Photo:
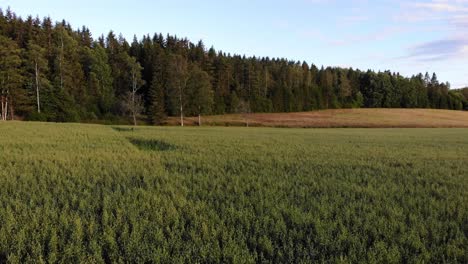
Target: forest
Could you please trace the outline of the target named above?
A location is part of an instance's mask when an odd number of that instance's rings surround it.
[[[448,82],[439,81],[436,74],[420,73],[407,78],[393,71],[376,72],[371,70],[363,71],[351,68],[327,67],[279,58],[251,57],[227,53],[206,47],[202,41],[194,43],[185,38],[161,34],[147,35],[139,39],[135,36],[131,42],[113,32],[94,38],[86,26],[76,30],[66,21],[55,22],[49,17],[43,18],[28,16],[25,20],[9,9],[0,12],[0,74],[1,116],[3,121],[14,119],[65,122],[81,122],[136,123],[164,124],[167,116],[181,116],[194,116],[231,113],[296,112],[320,109],[349,108],[427,108],[468,110],[468,89],[452,90]]]

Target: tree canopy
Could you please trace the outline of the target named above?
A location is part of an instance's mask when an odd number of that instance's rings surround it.
[[[75,30],[65,21],[53,23],[50,17],[42,19],[30,17],[23,19],[9,9],[4,12],[0,10],[0,51],[2,55],[0,65],[2,112],[4,119],[18,118],[49,121],[93,121],[130,122],[139,116],[154,124],[163,124],[166,116],[232,113],[238,111],[239,103],[249,106],[249,112],[291,112],[333,108],[370,107],[436,108],[462,110],[468,109],[468,96],[466,92],[451,90],[448,83],[439,81],[436,74],[419,73],[407,78],[391,71],[378,72],[357,70],[352,68],[326,67],[279,58],[260,57],[249,57],[217,51],[213,47],[207,49],[202,41],[193,43],[184,38],[160,34],[146,35],[139,39],[135,36],[130,44],[123,36],[111,32],[106,36],[93,38],[88,27]]]

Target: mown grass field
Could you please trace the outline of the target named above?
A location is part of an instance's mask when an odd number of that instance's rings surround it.
[[[0,262],[23,263],[31,262],[94,263],[254,263],[272,262],[293,263],[468,263],[468,129],[280,129],[276,128],[168,127],[114,127],[95,125],[6,122],[0,125]]]
[[[439,109],[406,109],[384,108],[359,108],[357,109],[331,109],[307,112],[287,113],[262,113],[240,114],[232,114],[212,116],[206,116],[202,118],[202,123],[206,125],[217,126],[246,126],[247,122],[251,126],[274,127],[295,127],[318,128],[468,128],[468,111],[441,110]],[[198,117],[185,117],[185,125],[198,125]],[[168,119],[168,124],[173,125],[178,125],[180,121],[178,117],[172,117]]]

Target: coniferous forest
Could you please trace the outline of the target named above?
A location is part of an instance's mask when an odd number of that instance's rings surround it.
[[[167,116],[190,116],[244,112],[292,112],[336,108],[432,108],[462,110],[468,110],[468,94],[466,90],[450,90],[449,83],[438,81],[436,74],[421,73],[408,77],[389,71],[382,72],[364,71],[349,68],[327,67],[284,59],[251,57],[230,54],[205,47],[202,40],[195,44],[184,38],[168,35],[157,34],[143,36],[140,40],[136,37],[130,42],[112,32],[94,39],[87,26],[75,31],[67,21],[54,22],[48,17],[42,19],[30,16],[24,19],[8,9],[0,12],[0,71],[2,120],[18,119],[65,122],[107,122],[116,123],[144,121],[154,124],[163,124]]]
[[[375,109],[380,108],[424,108],[468,110],[468,88],[455,90],[431,72],[406,76],[390,71],[381,72],[322,66],[276,58],[262,58],[228,54],[176,36],[157,34],[129,40],[112,32],[102,36],[92,36],[87,26],[75,30],[67,21],[55,22],[50,18],[19,17],[8,8],[0,12],[0,90],[1,120],[24,120],[97,123],[110,125],[0,121],[0,263],[468,263],[468,112],[429,110]],[[235,115],[208,117],[204,120],[236,117],[248,127],[168,127],[184,121],[201,120],[201,115],[240,113]],[[252,116],[269,116],[267,121],[298,115],[289,129],[256,127]],[[290,114],[248,114],[267,112],[290,112],[359,107],[372,109],[354,111],[340,110]],[[336,123],[317,120],[321,114],[330,112],[361,112],[338,116]],[[304,123],[311,120],[323,127],[338,124],[339,128],[305,129]],[[406,120],[395,125],[387,116],[397,119],[421,119],[421,123]],[[132,126],[128,124],[164,124],[168,126]],[[353,121],[362,128],[348,128]],[[275,126],[288,127],[280,120]],[[379,111],[396,113],[385,116]]]

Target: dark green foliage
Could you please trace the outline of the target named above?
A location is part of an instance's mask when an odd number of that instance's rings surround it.
[[[159,140],[149,140],[132,138],[128,140],[140,149],[144,150],[163,151],[174,150],[176,147],[173,145],[163,141]]]
[[[112,108],[115,103],[115,96],[113,88],[113,80],[111,66],[110,68],[109,63],[108,56],[105,49],[101,45],[97,44],[91,51],[89,55],[90,63],[89,84],[90,92],[93,97],[95,101],[92,105],[96,107],[97,105],[97,114],[101,117],[105,114],[111,112]]]
[[[135,128],[131,127],[132,128],[126,127],[112,127],[112,129],[116,130],[114,131],[123,132],[131,132],[135,131]]]
[[[22,62],[20,55],[21,51],[16,43],[8,37],[0,36],[0,92],[1,114],[1,118],[0,120],[13,119],[15,115],[15,111],[21,109],[20,107],[28,104],[27,103],[26,90],[21,86],[22,80],[21,64]]]
[[[154,71],[152,75],[152,79],[151,84],[149,88],[148,95],[149,98],[148,115],[149,122],[155,125],[159,125],[163,124],[166,117],[165,102],[165,81],[166,73],[164,67],[166,63],[164,57],[160,48],[157,45],[154,49],[158,51],[154,58],[154,66],[153,64]]]
[[[460,95],[460,96],[462,100],[462,105],[464,110],[468,110],[468,87],[466,88],[464,88],[454,92],[457,93]],[[451,90],[450,92],[452,92]]]
[[[91,36],[89,29],[85,27],[75,31],[66,21],[53,24],[50,18],[39,19],[30,17],[24,20],[8,10],[0,13],[0,49],[10,50],[19,57],[19,66],[11,66],[16,75],[9,82],[9,86],[16,86],[8,96],[13,110],[7,119],[12,119],[15,115],[35,120],[62,121],[91,121],[123,119],[128,113],[128,100],[132,98],[140,99],[141,113],[146,114],[146,120],[153,124],[164,124],[166,116],[188,115],[232,113],[235,109],[236,100],[248,104],[251,112],[291,112],[333,108],[368,107],[376,108],[383,107],[466,109],[468,104],[467,96],[450,90],[448,83],[440,82],[435,74],[419,74],[408,78],[389,71],[378,72],[332,67],[323,67],[319,69],[314,65],[280,59],[261,58],[227,54],[212,48],[206,50],[203,41],[195,43],[169,35],[156,34],[152,37],[146,35],[140,40],[135,36],[130,44],[121,36],[117,36],[112,32],[95,40]],[[132,72],[128,62],[134,59],[143,67],[139,71],[142,81],[137,93],[129,96],[128,91],[132,84]],[[204,73],[203,84],[199,84],[199,70]],[[6,98],[6,88],[2,87],[2,97]]]
[[[167,103],[167,107],[169,114],[175,116],[183,114],[183,108],[187,105],[186,94],[186,90],[188,75],[188,63],[186,58],[181,55],[172,54],[168,58],[167,70],[168,70],[166,85]]]
[[[210,114],[212,112],[213,100],[213,92],[211,84],[209,74],[202,70],[197,66],[195,65],[190,69],[190,73],[187,82],[187,105],[189,106],[187,110],[187,114],[192,115]]]

